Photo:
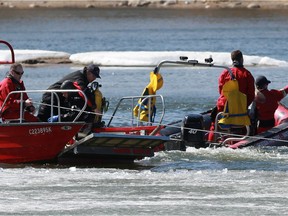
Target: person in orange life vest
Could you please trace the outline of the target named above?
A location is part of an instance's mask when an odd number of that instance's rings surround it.
[[[247,97],[247,107],[253,102],[255,95],[255,91],[254,78],[250,71],[249,71],[243,66],[244,61],[242,52],[240,50],[236,50],[231,52],[231,58],[233,67],[231,69],[232,72],[239,85],[239,91],[246,95]],[[221,74],[218,80],[218,88],[220,96],[218,98],[216,107],[212,110],[211,116],[212,124],[211,122],[210,132],[208,136],[208,141],[213,141],[214,137],[214,133],[213,132],[215,128],[214,124],[217,113],[223,111],[226,101],[226,99],[223,94],[222,89],[225,83],[232,79],[231,78],[231,77],[228,70],[225,69]]]
[[[81,92],[65,92],[65,90],[62,94],[65,99],[62,104],[63,108],[64,107],[61,111],[61,121],[73,121],[78,114],[84,105],[85,101],[84,96]],[[95,117],[94,116],[91,112],[93,107],[92,103],[88,98],[87,105],[87,106],[84,113],[81,115],[77,121],[84,121],[87,123],[91,123],[93,122]],[[77,82],[73,82],[69,80],[65,80],[60,87],[60,89],[66,90],[70,90],[76,89],[81,90],[81,88],[78,84]],[[59,120],[59,116],[57,115],[50,118],[47,120],[50,122],[55,122]]]
[[[32,122],[37,122],[38,118],[32,114],[36,111],[32,101],[25,92],[23,95],[23,101],[21,101],[21,94],[19,93],[15,94],[11,94],[8,100],[3,104],[6,98],[10,92],[15,91],[20,91],[25,90],[24,82],[21,79],[24,72],[22,65],[18,63],[11,64],[11,66],[7,76],[0,82],[0,98],[1,116],[3,120],[14,120],[20,118],[20,104],[23,103],[23,117],[25,121]]]
[[[255,83],[258,91],[256,94],[255,98],[256,106],[256,110],[258,121],[258,125],[257,132],[258,134],[274,127],[275,123],[274,114],[278,106],[278,103],[285,97],[288,92],[288,87],[287,85],[284,89],[278,90],[274,89],[268,90],[268,84],[271,83],[265,76],[258,76]]]

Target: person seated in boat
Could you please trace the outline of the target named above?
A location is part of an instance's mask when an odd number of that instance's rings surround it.
[[[15,63],[11,65],[9,72],[8,72],[6,77],[0,82],[0,98],[1,116],[3,121],[7,121],[18,120],[20,119],[20,113],[23,112],[23,120],[30,122],[38,122],[38,117],[34,116],[35,108],[33,105],[32,99],[28,97],[27,93],[23,93],[23,97],[21,102],[21,93],[11,94],[5,103],[5,100],[9,93],[13,91],[24,91],[25,87],[24,83],[21,79],[24,73],[23,66],[19,63]],[[23,110],[20,110],[22,104]]]
[[[60,89],[64,90],[62,94],[64,99],[62,103],[61,112],[60,117],[61,115],[61,121],[73,121],[77,115],[78,115],[80,110],[81,110],[85,103],[85,99],[83,94],[80,92],[65,92],[65,90],[74,90],[76,89],[81,90],[81,88],[78,84],[77,82],[73,82],[69,80],[65,80],[60,87]],[[92,113],[93,106],[90,100],[89,101],[88,99],[87,104],[85,111],[78,119],[77,121],[84,121],[87,123],[93,123],[95,117]],[[51,118],[48,119],[49,122],[55,122],[59,120],[59,115],[56,115]]]
[[[216,107],[212,110],[211,115],[211,121],[212,121],[209,134],[208,135],[208,141],[211,141],[210,142],[214,140],[214,135],[213,131],[215,130],[215,126],[214,124],[217,113],[222,112],[224,109],[225,104],[227,100],[222,90],[224,85],[229,81],[233,79],[237,80],[238,81],[239,91],[247,96],[247,108],[253,102],[255,95],[255,89],[254,78],[250,71],[245,68],[243,64],[244,60],[242,52],[239,50],[235,50],[231,52],[231,58],[233,67],[229,69],[231,69],[233,78],[232,79],[231,75],[227,69],[224,70],[219,77],[218,82],[218,88],[220,96],[219,97],[217,101]]]
[[[271,82],[266,77],[261,75],[257,77],[255,83],[257,90],[255,98],[256,106],[256,110],[258,122],[258,126],[257,131],[258,134],[267,130],[271,129],[275,124],[274,114],[276,110],[278,107],[279,102],[287,95],[288,91],[288,87],[287,85],[284,89],[278,90],[274,89],[268,90],[268,86]]]
[[[100,74],[100,70],[98,66],[94,64],[90,64],[90,65],[84,67],[83,70],[79,70],[68,74],[58,81],[53,84],[49,87],[48,86],[48,90],[55,89],[60,89],[60,87],[63,83],[64,81],[69,80],[73,82],[77,82],[77,83],[90,101],[91,101],[93,108],[97,114],[98,113],[100,112],[96,109],[96,104],[95,102],[94,95],[88,87],[89,84],[98,78],[101,79]],[[37,117],[42,121],[47,121],[50,116],[51,118],[51,93],[47,92],[43,94],[41,104],[39,107],[38,113]],[[65,101],[62,94],[58,93],[59,99],[60,97],[60,102],[61,102]],[[57,115],[57,107],[56,109],[54,105],[53,113],[53,115]],[[57,103],[55,99],[53,102],[55,106]]]

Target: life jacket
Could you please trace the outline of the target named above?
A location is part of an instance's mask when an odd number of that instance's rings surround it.
[[[154,120],[156,113],[156,105],[155,107],[156,101],[156,97],[152,97],[151,99],[140,98],[138,101],[137,105],[135,106],[133,110],[134,116],[138,118],[139,115],[139,121],[147,121],[154,122]],[[160,73],[156,73],[152,72],[150,72],[150,82],[144,89],[142,93],[142,96],[155,95],[157,90],[159,90],[163,85],[163,78],[161,74]],[[147,118],[149,118],[149,114],[150,112],[150,119]],[[150,107],[150,111],[149,112],[149,107]],[[139,110],[140,112],[140,117],[139,114]],[[150,100],[150,104],[148,103]]]
[[[227,126],[240,125],[246,126],[251,125],[250,119],[248,115],[247,102],[247,96],[241,92],[239,90],[239,85],[237,80],[236,79],[232,79],[225,83],[223,87],[222,92],[226,99],[226,101],[223,112],[223,118],[221,118],[218,122],[219,126],[223,128],[227,128]]]
[[[78,83],[77,82],[73,82],[73,86],[74,85],[76,89],[81,90],[82,90]],[[92,107],[92,103],[87,97],[87,105],[90,107]],[[79,92],[80,97],[84,100],[85,100],[85,98],[82,92]]]
[[[6,102],[6,104],[2,107],[5,100],[9,93],[13,91],[20,91],[25,90],[25,87],[23,81],[17,81],[14,77],[9,74],[10,75],[7,75],[5,79],[4,79],[0,82],[0,86],[5,85],[3,86],[7,86],[7,89],[2,91],[0,97],[0,108],[2,108],[1,113],[4,113],[8,108],[11,112],[12,110],[18,112],[19,112],[20,106],[20,98],[21,94],[20,93],[16,93],[12,94]],[[29,98],[28,97],[26,93],[24,93],[23,96],[23,101],[24,101]],[[16,104],[15,101],[18,101]],[[11,84],[6,84],[9,83]]]

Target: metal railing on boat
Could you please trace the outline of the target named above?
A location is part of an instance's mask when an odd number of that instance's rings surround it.
[[[178,65],[198,67],[209,67],[220,68],[228,70],[229,73],[232,79],[234,79],[235,78],[232,71],[229,67],[221,65],[215,65],[214,63],[210,62],[202,63],[197,60],[188,60],[188,58],[186,57],[180,57],[181,60],[180,61],[164,60],[159,63],[158,64],[155,69],[156,70],[159,72],[161,67],[164,65]],[[211,61],[213,61],[212,59],[211,57]],[[205,60],[206,62],[206,59]]]
[[[43,104],[51,107],[51,110],[50,117],[53,117],[55,113],[54,112],[54,108],[56,107],[58,113],[61,113],[60,109],[71,109],[66,107],[61,107],[60,99],[57,93],[61,94],[65,92],[72,93],[78,93],[82,94],[84,99],[84,103],[83,107],[76,111],[80,112],[77,115],[71,122],[76,122],[85,110],[87,106],[87,100],[88,100],[84,92],[80,90],[76,89],[66,90],[57,90],[53,89],[55,90],[31,90],[13,91],[9,93],[3,103],[1,109],[0,107],[0,112],[1,114],[2,110],[8,102],[12,94],[20,94],[20,102],[19,119],[14,119],[12,120],[17,120],[18,123],[23,123],[24,119],[24,102],[23,95],[26,94],[36,93],[40,94],[47,93],[51,93],[51,99],[50,104]],[[59,122],[61,122],[61,115],[59,115],[58,123]],[[56,98],[56,105],[54,103],[54,98]]]
[[[0,64],[11,64],[15,63],[15,57],[14,50],[11,44],[6,41],[0,40],[0,44],[4,44],[9,48],[11,56],[11,60],[9,61],[5,60],[1,60],[0,58]]]
[[[161,115],[159,120],[157,123],[159,126],[162,122],[164,117],[165,111],[165,104],[164,99],[162,95],[147,95],[143,96],[130,96],[122,97],[117,104],[113,112],[107,125],[108,128],[111,125],[112,121],[117,113],[119,108],[124,101],[131,100],[131,125],[135,125],[134,121],[136,121],[136,126],[138,126],[144,122],[140,120],[140,115],[142,110],[143,111],[144,110],[143,105],[146,104],[147,104],[146,110],[147,109],[148,110],[148,114],[147,119],[148,117],[147,125],[151,125],[155,122],[150,121],[151,117],[153,114],[151,111],[151,102],[153,98],[159,98],[161,102],[161,108],[162,106]],[[134,108],[138,103],[139,109],[137,118],[135,118],[133,111]],[[141,102],[138,102],[140,98],[141,100],[142,98]]]

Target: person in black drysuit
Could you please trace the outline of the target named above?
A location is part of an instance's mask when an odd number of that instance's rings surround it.
[[[65,92],[65,90],[74,90],[76,89],[81,90],[81,87],[76,83],[78,82],[73,82],[69,80],[65,80],[60,87],[61,90],[64,90],[62,94],[64,99],[62,103],[62,107],[60,117],[61,115],[61,121],[65,122],[69,121],[73,121],[79,113],[79,112],[83,107],[85,103],[85,99],[83,94],[80,92]],[[87,105],[85,110],[77,120],[78,121],[83,121],[87,123],[93,123],[94,119],[94,116],[92,112],[92,104],[88,99],[87,104]],[[57,122],[59,119],[59,115],[56,115],[48,119],[49,122]]]
[[[101,78],[100,75],[100,71],[99,67],[93,64],[91,64],[86,67],[84,67],[82,71],[80,70],[71,73],[67,75],[60,80],[53,84],[48,88],[48,90],[55,89],[60,89],[60,88],[64,81],[69,80],[73,82],[77,82],[81,89],[85,94],[89,101],[91,101],[92,105],[92,110],[96,110],[96,105],[94,95],[87,86],[97,78]],[[48,121],[48,118],[52,117],[51,116],[51,93],[47,92],[43,94],[42,99],[41,105],[39,107],[38,113],[37,117],[42,121]],[[54,95],[54,102],[53,100],[54,107],[53,112],[53,116],[58,115],[58,109],[54,106],[58,104]],[[56,93],[59,97],[60,101],[61,108],[64,104],[65,99],[61,93]]]

